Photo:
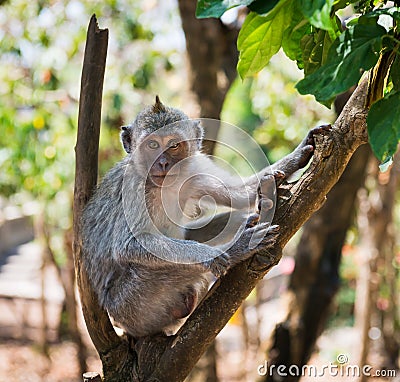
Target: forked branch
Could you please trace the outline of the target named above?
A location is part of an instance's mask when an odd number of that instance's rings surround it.
[[[208,346],[261,278],[280,260],[283,247],[300,227],[323,203],[326,195],[339,178],[356,148],[367,141],[365,99],[367,92],[367,80],[362,82],[331,129],[317,138],[316,148],[311,166],[298,182],[280,187],[280,196],[273,224],[280,224],[281,231],[275,248],[269,253],[260,253],[251,260],[240,264],[231,270],[215,284],[206,298],[189,318],[187,322],[175,336],[169,337],[162,336],[145,338],[133,344],[117,336],[105,311],[100,306],[81,263],[81,243],[79,223],[82,211],[93,191],[97,180],[98,147],[100,126],[102,92],[108,37],[108,31],[99,29],[94,15],[89,24],[83,69],[79,112],[78,137],[76,148],[76,170],[74,204],[74,243],[75,265],[84,316],[89,333],[102,361],[105,381],[183,381]]]

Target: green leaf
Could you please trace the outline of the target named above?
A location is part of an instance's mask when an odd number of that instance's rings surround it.
[[[333,11],[335,12],[341,9],[342,9],[346,8],[349,4],[358,2],[360,0],[335,0],[333,4]]]
[[[382,45],[382,36],[386,35],[386,30],[377,24],[373,25],[360,25],[358,24],[344,31],[334,42],[329,50],[327,61],[324,65],[319,68],[299,82],[295,85],[300,94],[313,94],[319,102],[329,101],[335,96],[347,90],[358,82],[363,72],[373,67],[377,62]]]
[[[196,18],[207,18],[211,17],[218,18],[222,16],[226,11],[232,8],[242,5],[247,6],[255,0],[198,0],[197,4],[196,13]]]
[[[364,20],[368,18],[377,18],[382,15],[387,15],[393,17],[396,21],[400,21],[400,7],[390,7],[388,8],[380,8],[372,11],[365,14],[359,18],[360,22],[361,22],[362,18]]]
[[[250,10],[263,15],[267,14],[268,12],[272,10],[279,1],[280,0],[271,0],[267,1],[263,0],[254,0],[248,7]]]
[[[238,40],[238,48],[240,55],[238,65],[238,71],[241,78],[252,75],[258,72],[266,66],[272,56],[278,52],[282,44],[283,34],[290,24],[293,10],[293,2],[286,0],[281,0],[277,6],[269,13],[265,16],[261,16],[252,11],[247,17],[239,33]]]
[[[309,35],[311,32],[311,27],[309,21],[305,19],[297,5],[295,3],[292,18],[290,24],[283,34],[282,47],[284,51],[288,58],[296,61],[299,68],[304,68],[303,59],[303,50],[301,46],[301,41],[305,35]]]
[[[331,16],[332,7],[334,3],[334,0],[316,0],[312,1],[308,0],[297,0],[298,4],[304,15],[309,20],[311,24],[317,28],[325,30],[329,33],[332,39],[335,39],[336,35],[338,31],[335,18]]]
[[[386,162],[396,152],[398,144],[400,141],[400,91],[394,92],[392,91],[383,98],[373,104],[371,107],[367,117],[367,121],[369,140],[371,146],[374,153],[381,162]]]
[[[386,31],[392,29],[393,25],[393,20],[399,23],[400,19],[400,7],[391,7],[387,8],[380,8],[367,13],[355,18],[354,18],[347,23],[347,27],[354,25],[358,23],[361,24],[373,24],[377,23],[385,27]],[[385,17],[380,17],[381,16],[387,16]]]
[[[392,82],[393,86],[393,89],[396,91],[400,91],[400,57],[398,54],[391,66],[390,73],[390,78]]]
[[[332,40],[331,40],[328,32],[321,29],[316,30],[311,34],[303,37],[300,43],[300,46],[302,50],[302,55],[304,66],[304,70],[305,76],[307,76],[314,72],[319,68],[326,63],[328,55],[329,50],[332,44]]]

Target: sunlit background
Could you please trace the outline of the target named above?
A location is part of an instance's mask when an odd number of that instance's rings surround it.
[[[98,3],[91,1],[37,1],[8,0],[0,2],[0,336],[0,381],[79,381],[78,343],[71,327],[65,295],[71,292],[71,239],[74,160],[81,72],[87,25],[92,14],[96,14],[100,28],[108,28],[110,32],[104,87],[100,152],[99,158],[101,176],[124,155],[119,140],[119,127],[133,120],[143,106],[152,103],[157,93],[165,104],[180,108],[191,117],[199,117],[199,106],[190,88],[190,80],[184,35],[176,1],[104,0]],[[257,77],[243,81],[236,79],[225,99],[221,119],[243,129],[255,138],[272,162],[282,157],[296,146],[312,126],[335,121],[335,112],[316,103],[313,97],[300,96],[293,86],[302,76],[301,70],[279,53]],[[247,307],[235,315],[217,342],[217,369],[221,381],[253,381],[259,365],[265,361],[268,336],[276,322],[283,319],[287,309],[284,291],[286,283],[294,265],[291,256],[297,242],[295,238],[287,248],[287,256],[246,303]],[[330,329],[320,338],[315,363],[335,362],[338,354],[345,352],[351,357],[353,342],[355,287],[358,275],[358,230],[352,227],[343,255],[342,270],[342,285],[328,325]],[[87,336],[78,308],[78,326],[83,340],[88,370],[100,371],[100,364]],[[390,305],[391,289],[385,289],[377,299],[378,310]],[[397,254],[392,263],[398,281],[400,258],[398,238],[396,245]],[[380,337],[380,328],[370,335]]]

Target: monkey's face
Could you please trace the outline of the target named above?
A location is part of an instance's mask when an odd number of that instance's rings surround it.
[[[183,140],[181,136],[177,135],[161,135],[154,133],[147,136],[140,144],[140,155],[142,159],[148,179],[152,184],[159,187],[164,185],[165,186],[172,183],[182,170],[181,166],[182,162],[181,161],[189,156],[189,145],[187,141]]]

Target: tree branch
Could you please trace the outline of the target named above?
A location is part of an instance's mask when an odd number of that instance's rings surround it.
[[[183,381],[202,354],[257,283],[281,258],[282,249],[290,238],[300,227],[323,203],[326,195],[339,178],[356,148],[367,141],[365,99],[367,92],[367,82],[363,81],[353,95],[331,130],[317,137],[316,148],[311,166],[298,182],[280,188],[280,196],[273,224],[279,224],[281,229],[277,244],[271,253],[261,252],[252,260],[240,264],[229,272],[215,284],[206,298],[189,318],[176,336],[168,337],[163,336],[144,338],[135,343],[134,348],[130,348],[129,343],[116,335],[105,311],[100,306],[81,263],[82,252],[79,223],[82,211],[90,197],[97,181],[97,165],[99,133],[100,129],[102,91],[108,39],[108,30],[99,30],[94,15],[89,24],[82,77],[78,127],[78,138],[76,148],[76,170],[74,204],[74,245],[75,264],[83,311],[89,333],[103,363],[104,381]]]
[[[356,148],[367,141],[365,100],[367,92],[367,83],[365,79],[358,87],[330,131],[323,135],[317,137],[316,148],[311,166],[298,182],[285,186],[281,191],[278,205],[273,223],[281,226],[277,245],[271,253],[260,253],[263,257],[257,256],[251,261],[244,262],[230,271],[222,278],[214,286],[206,298],[190,317],[186,323],[174,337],[166,339],[167,343],[166,351],[162,355],[154,372],[149,374],[152,380],[167,380],[182,381],[190,371],[206,348],[216,336],[257,283],[281,258],[282,249],[287,242],[301,226],[324,202],[326,195],[339,178]]]
[[[80,231],[80,222],[83,209],[90,198],[97,183],[98,154],[101,114],[102,93],[108,42],[108,29],[99,29],[95,15],[93,15],[88,26],[87,36],[81,82],[79,109],[77,143],[75,148],[76,162],[73,221],[74,239],[73,246],[76,276],[81,299],[83,312],[88,331],[93,342],[102,359],[104,374],[117,372],[127,364],[129,349],[128,344],[116,335],[106,312],[99,304],[95,293],[92,288],[87,276],[82,267],[82,251]]]

